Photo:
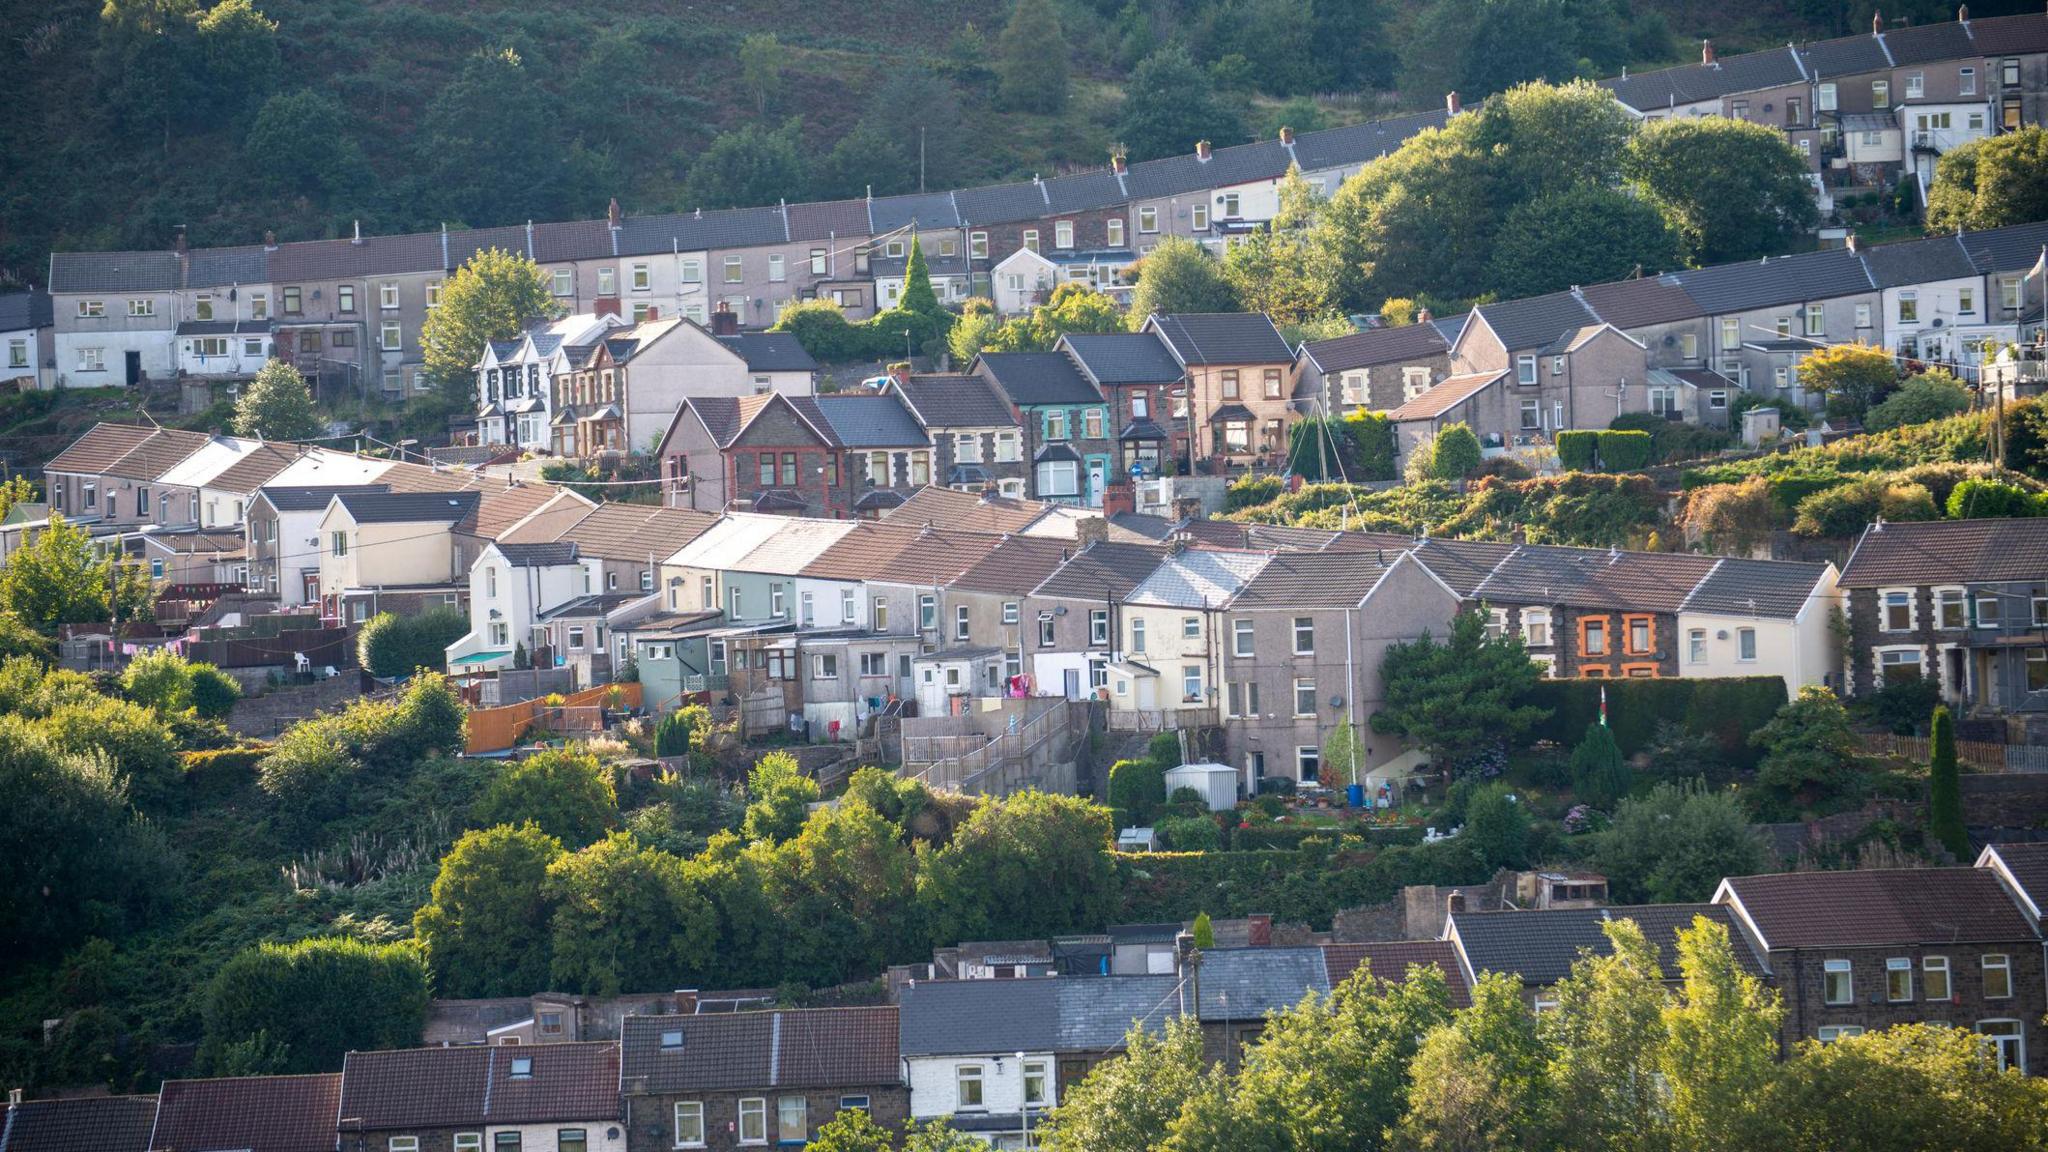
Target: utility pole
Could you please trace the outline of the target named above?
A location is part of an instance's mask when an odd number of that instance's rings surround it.
[[[919,191],[922,195],[926,190],[926,127],[921,124],[919,130]]]

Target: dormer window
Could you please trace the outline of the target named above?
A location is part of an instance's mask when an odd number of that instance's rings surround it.
[[[532,1059],[528,1057],[514,1057],[510,1063],[510,1077],[514,1079],[531,1079],[533,1074],[532,1069]]]

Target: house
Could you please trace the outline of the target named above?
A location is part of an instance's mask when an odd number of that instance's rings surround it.
[[[980,353],[971,370],[991,383],[1017,412],[1023,427],[1023,451],[1030,462],[1031,494],[1035,499],[1100,508],[1113,454],[1109,410],[1102,394],[1082,375],[1068,357],[1058,352]]]
[[[1882,294],[1879,306],[1884,345],[1904,358],[1953,363],[1977,363],[1981,358],[1980,347],[1986,340],[2017,341],[2017,325],[1992,323],[1985,292],[1985,277],[1970,255],[1962,236],[1956,235],[1868,247],[1863,259]]]
[[[941,617],[951,623],[951,643],[1000,651],[1007,690],[1032,696],[1035,682],[1027,675],[1024,654],[1028,633],[1035,623],[1026,619],[1023,606],[1027,596],[1075,552],[1072,542],[1055,538],[1006,535],[994,539],[942,588]]]
[[[1811,408],[1822,398],[1808,395],[1798,383],[1796,363],[1814,350],[1836,343],[1881,343],[1881,294],[1859,252],[1842,248],[1684,271],[1675,276],[1708,320],[1708,367],[1743,387]]]
[[[196,379],[244,379],[252,377],[270,361],[272,349],[271,322],[255,320],[193,320],[180,322],[176,329],[176,370],[179,376]]]
[[[177,585],[190,584],[247,585],[248,566],[243,535],[238,531],[221,531],[190,528],[167,530],[147,529],[140,534],[143,559],[152,580]]]
[[[2048,843],[2041,842],[1992,843],[1983,849],[1975,863],[1976,868],[1991,870],[2011,894],[2022,911],[2039,931],[2048,917]]]
[[[583,594],[541,611],[536,618],[542,629],[542,644],[555,658],[556,666],[571,669],[580,688],[609,683],[624,665],[625,642],[614,627],[614,615],[641,601],[659,602],[657,595],[632,592]],[[635,619],[639,615],[629,613],[625,619]],[[588,579],[587,561],[583,578]]]
[[[187,512],[185,500],[172,509],[168,493],[157,493],[153,487],[157,477],[204,446],[208,440],[205,435],[136,425],[102,423],[94,425],[44,466],[44,488],[53,511],[73,521],[116,527],[161,523]]]
[[[301,455],[313,450],[297,444],[278,444],[236,437],[214,436],[208,445],[163,473],[158,483],[174,489],[198,489],[199,513],[191,519],[196,526],[209,529],[241,529],[249,501],[262,486]]]
[[[1165,462],[1173,457],[1173,393],[1182,386],[1186,372],[1158,336],[1145,333],[1069,334],[1062,335],[1055,349],[1066,354],[1080,372],[1109,402],[1110,424],[1116,429],[1113,479],[1118,482],[1161,475]]]
[[[524,451],[547,451],[552,445],[553,402],[557,391],[549,374],[557,354],[565,348],[594,348],[612,330],[622,326],[618,316],[586,313],[534,323],[515,340],[487,342],[475,367],[478,435],[481,443],[510,445]]]
[[[911,492],[902,505],[884,515],[884,522],[894,520],[991,535],[1031,534],[1048,520],[1055,506],[1041,502],[1002,495],[985,490],[972,494],[935,486]]]
[[[767,389],[794,396],[814,395],[818,365],[793,334],[778,332],[739,332],[731,312],[713,312],[711,329],[721,342],[741,356],[750,375],[750,384],[755,392]]]
[[[1112,711],[1133,710],[1154,722],[1111,726],[1124,727],[1195,728],[1217,724],[1221,694],[1220,610],[1272,559],[1266,554],[1189,549],[1177,542],[1149,574],[1123,595],[1115,647],[1121,655],[1108,667]]]
[[[325,548],[320,537],[320,523],[334,497],[343,493],[362,494],[390,492],[389,485],[306,487],[267,485],[260,488],[246,509],[245,558],[249,567],[247,587],[277,598],[282,606],[288,608],[319,601],[319,560]]]
[[[800,407],[793,399],[773,392],[747,397],[692,397],[683,401],[656,452],[663,463],[667,504],[716,514],[732,509],[817,515],[851,515],[856,479],[846,471],[849,463],[830,426],[814,408]]]
[[[502,543],[525,544],[573,542],[588,576],[581,589],[584,593],[645,595],[657,592],[660,563],[708,529],[719,518],[709,513],[641,504],[608,502],[593,506],[570,493],[564,493],[498,536]],[[670,589],[665,607],[674,611],[684,606],[680,589]]]
[[[2025,519],[1983,519],[1912,523],[1873,523],[1861,535],[1840,575],[1850,636],[1843,684],[1850,694],[1862,695],[1906,679],[1935,678],[1950,706],[1988,714],[2020,714],[2031,727],[2048,699],[2048,639],[2040,631],[2048,619],[2048,525]]]
[[[176,367],[173,352],[178,287],[182,274],[181,262],[174,252],[78,252],[52,254],[48,282],[51,302],[56,386],[77,388],[126,387],[173,378]]]
[[[1428,446],[1448,425],[1463,424],[1480,437],[1482,445],[1504,446],[1518,436],[1526,440],[1541,432],[1507,434],[1499,430],[1509,426],[1507,384],[1508,372],[1497,370],[1448,375],[1416,396],[1385,413],[1395,432],[1397,459],[1405,463],[1415,452]]]
[[[1107,525],[1085,532],[1074,554],[1029,592],[1024,601],[1026,669],[1040,695],[1062,695],[1073,701],[1105,693],[1109,685],[1109,664],[1120,656],[1115,646],[1124,629],[1118,617],[1124,595],[1151,575],[1167,552],[1164,546],[1113,542],[1106,539]]]
[[[156,1096],[103,1096],[33,1100],[11,1099],[0,1119],[0,1152],[148,1152],[157,1106]]]
[[[1023,497],[1032,472],[1023,455],[1023,431],[1017,411],[986,377],[972,374],[948,375],[904,375],[892,378],[883,390],[900,398],[918,424],[926,430],[933,448],[933,484],[968,493],[993,489],[1006,497]]]
[[[1450,374],[1450,342],[1423,308],[1413,324],[1369,328],[1332,339],[1305,342],[1299,350],[1301,391],[1317,400],[1320,410],[1338,416],[1356,410],[1381,412],[1394,410],[1422,395]]]
[[[623,443],[627,451],[646,451],[660,440],[685,399],[749,397],[760,393],[747,357],[694,321],[673,316],[645,320],[606,340],[607,354],[613,358],[618,377]]]
[[[619,1046],[620,1074],[617,1086],[627,1117],[625,1147],[631,1152],[686,1148],[731,1149],[757,1145],[801,1145],[842,1111],[863,1111],[889,1131],[900,1131],[910,1114],[910,1100],[898,1054],[898,1008],[890,1006],[796,1010],[768,1010],[699,1015],[634,1015],[625,1017]]]
[[[1838,626],[1842,606],[1833,564],[1722,558],[1679,604],[1675,629],[1684,647],[1679,674],[1689,677],[1780,676],[1792,697],[1807,684],[1835,687],[1840,680]]]
[[[357,624],[382,611],[410,612],[425,607],[459,603],[458,582],[467,583],[468,566],[462,564],[455,537],[457,531],[475,528],[480,498],[476,492],[367,492],[343,490],[332,495],[314,534],[320,542],[315,590],[325,616]]]
[[[147,1144],[148,1152],[217,1152],[226,1148],[251,1152],[334,1152],[343,1077],[340,1073],[165,1081],[160,1088],[154,1125]]]
[[[487,543],[468,573],[470,631],[446,647],[446,663],[451,670],[474,673],[524,666],[548,668],[564,656],[549,645],[543,614],[587,594],[587,575],[573,540],[537,544]]]
[[[969,260],[959,245],[957,231],[932,237],[932,242],[922,244],[928,278],[938,301],[942,304],[957,304],[972,295],[972,271]],[[900,307],[905,286],[908,262],[903,238],[891,238],[878,242],[870,253],[869,262],[878,307],[883,310]]]
[[[901,504],[908,491],[934,483],[932,442],[930,435],[898,394],[837,393],[797,401],[814,407],[834,440],[846,453],[849,487],[857,490],[851,511],[871,519]]]
[[[415,1152],[422,1148],[506,1152],[529,1146],[577,1152],[626,1152],[619,1084],[620,1049],[614,1043],[551,1043],[515,1046],[481,1045],[348,1052],[344,1058],[340,1102],[335,1121],[339,1152]]]
[[[1148,317],[1142,330],[1159,338],[1183,369],[1185,394],[1174,409],[1189,460],[1196,467],[1241,469],[1257,463],[1274,464],[1284,458],[1289,426],[1306,410],[1295,400],[1296,368],[1293,352],[1268,316],[1258,313],[1166,314]]]
[[[697,611],[673,612],[654,608],[649,597],[612,611],[605,619],[613,647],[611,655],[621,673],[630,666],[643,685],[643,699],[649,709],[661,714],[671,710],[686,696],[723,691],[729,684],[722,613]]]
[[[419,337],[427,315],[438,303],[444,279],[477,252],[492,248],[531,256],[530,238],[525,228],[511,227],[388,236],[363,235],[359,226],[346,238],[266,245],[268,264],[261,311],[273,321],[275,357],[299,368],[321,394],[372,387],[388,398],[401,399],[428,390]]]
[[[1518,631],[1532,658],[1556,677],[1675,677],[1681,673],[1677,640],[1678,610],[1717,564],[1716,558],[1692,554],[1518,545],[1500,557],[1467,597],[1487,609],[1491,632]],[[1436,569],[1430,558],[1442,551],[1421,554],[1424,563]]]
[[[1341,726],[1352,726],[1357,780],[1376,798],[1420,757],[1397,739],[1373,731],[1369,722],[1382,696],[1380,667],[1387,648],[1428,631],[1441,633],[1458,610],[1460,596],[1410,553],[1382,551],[1277,552],[1230,597],[1222,612],[1200,622],[1220,633],[1213,638],[1227,760],[1242,767],[1241,787],[1254,795],[1269,774],[1303,785],[1352,783],[1353,764],[1326,763],[1330,739]]]
[[[1439,388],[1468,381],[1472,376],[1507,373],[1507,380],[1490,380],[1481,418],[1471,425],[1484,447],[1503,447],[1550,437],[1560,430],[1605,428],[1620,414],[1652,410],[1645,384],[1646,348],[1639,340],[1597,317],[1578,293],[1562,292],[1476,307],[1449,351],[1451,376]]]
[[[29,290],[0,294],[0,383],[14,383],[19,390],[47,389],[55,386],[57,367],[52,297],[46,292]]]
[[[795,583],[805,686],[805,712],[817,731],[851,734],[856,724],[894,698],[909,697],[914,680],[913,657],[939,642],[937,609],[931,585],[982,553],[983,539],[892,519],[858,523],[805,566]]]
[[[2039,1055],[2048,993],[2041,935],[1991,868],[1949,867],[1799,873],[1727,878],[1718,887],[1713,902],[1727,907],[1782,989],[1786,1010],[1781,1035],[1786,1048],[1801,1040],[1827,1041],[1901,1023],[1935,1023],[1976,1032],[2002,1068],[2029,1069],[2029,1051]]]
[[[993,297],[1003,292],[999,274],[992,271],[1021,252],[1060,262],[1088,252],[1127,250],[1126,190],[1122,171],[1114,167],[1010,184],[958,190],[953,194],[979,291]]]
[[[1773,967],[1738,925],[1739,914],[1721,903],[1683,903],[1592,908],[1517,909],[1497,911],[1467,911],[1454,894],[1442,938],[1454,948],[1467,982],[1475,984],[1482,973],[1511,974],[1520,980],[1525,997],[1538,1013],[1557,1006],[1551,987],[1566,978],[1582,954],[1609,955],[1613,950],[1602,926],[1612,921],[1631,920],[1658,951],[1664,983],[1675,986],[1682,978],[1676,944],[1677,935],[1703,918],[1727,929],[1738,965],[1750,976],[1776,983]]]

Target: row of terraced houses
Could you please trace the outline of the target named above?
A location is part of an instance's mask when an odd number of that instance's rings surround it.
[[[1461,889],[1433,908],[1411,907],[1406,928],[1435,927],[1428,938],[1342,943],[1279,939],[1269,916],[1216,924],[1217,946],[1197,949],[1185,924],[1129,925],[1059,939],[965,943],[888,973],[886,1004],[786,1010],[764,996],[675,992],[602,1001],[542,994],[523,1002],[447,1002],[430,1015],[428,1034],[442,1046],[348,1053],[335,1074],[167,1080],[155,1096],[10,1101],[0,1136],[0,1152],[637,1152],[805,1145],[839,1113],[863,1111],[888,1130],[937,1119],[1000,1150],[1036,1147],[1036,1128],[1098,1064],[1120,1055],[1134,1029],[1157,1035],[1175,1018],[1197,1023],[1208,1059],[1233,1068],[1271,1014],[1364,974],[1391,982],[1440,977],[1453,1007],[1464,1007],[1480,974],[1514,975],[1535,1013],[1556,1008],[1554,988],[1582,952],[1607,953],[1606,921],[1633,920],[1660,954],[1666,983],[1678,983],[1676,933],[1704,920],[1726,930],[1741,970],[1779,992],[1786,1007],[1779,1042],[1828,1041],[1905,1022],[1970,1030],[1999,1068],[2038,1071],[2048,979],[2044,974],[2041,908],[2048,903],[2048,844],[1990,846],[1971,867],[1795,873],[1726,878],[1710,903],[1607,907],[1599,878],[1523,874],[1541,885],[1531,907],[1468,907]],[[484,1031],[449,1024],[501,1007],[527,1016]]]

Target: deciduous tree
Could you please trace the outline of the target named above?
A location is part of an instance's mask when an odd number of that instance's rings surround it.
[[[408,1047],[418,1044],[425,1022],[429,993],[426,967],[417,948],[409,943],[373,944],[344,937],[318,937],[291,944],[266,943],[240,953],[224,965],[207,988],[203,1003],[204,1038],[199,1055],[204,1066],[228,1047],[261,1035],[283,1044],[281,1064],[270,1071],[308,1073],[337,1069],[348,1051]]]
[[[1040,113],[1057,113],[1065,107],[1068,97],[1069,50],[1057,12],[1050,0],[1018,0],[996,46],[1000,104],[1009,110]]]
[[[1219,262],[1193,241],[1178,237],[1166,237],[1139,261],[1129,322],[1135,330],[1152,314],[1236,311],[1238,307],[1237,297],[1224,276]]]
[[[443,857],[427,903],[414,914],[413,927],[438,992],[447,997],[468,998],[526,994],[545,985],[549,977],[551,903],[544,888],[550,864],[562,855],[561,843],[530,823],[521,827],[501,826],[465,833]]]
[[[1209,73],[1196,64],[1183,46],[1171,42],[1148,55],[1131,74],[1116,130],[1129,159],[1139,161],[1192,152],[1199,140],[1225,145],[1237,142],[1243,133],[1236,109],[1218,95]]]
[[[1573,287],[1669,270],[1677,265],[1677,248],[1674,237],[1656,207],[1606,185],[1586,185],[1516,204],[1502,222],[1489,272],[1491,286],[1504,300],[1534,296]]]
[[[1677,933],[1677,960],[1683,983],[1679,997],[1664,1004],[1662,1026],[1665,1042],[1658,1051],[1658,1067],[1670,1096],[1664,1108],[1674,1147],[1710,1152],[1738,1152],[1753,1147],[1764,1094],[1777,1074],[1778,1028],[1784,1011],[1775,992],[1740,967],[1726,926],[1697,915],[1692,925]]]
[[[691,162],[684,185],[684,203],[687,208],[718,209],[771,205],[786,197],[791,189],[805,187],[806,171],[799,121],[792,119],[773,129],[751,123],[720,135]]]
[[[1006,934],[1028,937],[1072,931],[1081,926],[1105,923],[1116,901],[1114,871],[1110,853],[1113,831],[1108,811],[1083,799],[1027,791],[996,803],[982,802],[956,831],[950,843],[924,857],[919,890],[931,917],[934,939],[980,939],[1000,926]]]
[[[1886,399],[1899,384],[1899,370],[1891,355],[1883,349],[1860,343],[1830,345],[1807,354],[1797,363],[1796,372],[1800,385],[1809,392],[1826,394],[1830,414],[1861,420],[1868,409]]]
[[[557,857],[548,867],[544,894],[553,904],[551,974],[554,984],[566,990],[606,996],[691,978],[708,968],[716,942],[714,917],[704,894],[689,882],[681,858],[639,845],[626,833],[616,833],[578,852]]]
[[[1403,1152],[1511,1152],[1540,1147],[1549,1116],[1546,1054],[1517,979],[1506,973],[1484,972],[1472,989],[1472,1005],[1427,1033],[1412,1063],[1408,1108],[1390,1146]]]
[[[1959,229],[1989,229],[2048,218],[2048,128],[2035,124],[1961,145],[1940,156],[1927,201],[1926,226],[1931,233],[1949,233]]]
[[[1192,1017],[1176,1015],[1167,1019],[1163,1037],[1146,1026],[1133,1026],[1126,1037],[1124,1055],[1096,1066],[1084,1081],[1068,1089],[1058,1107],[1038,1134],[1041,1145],[1052,1152],[1149,1152],[1162,1146],[1185,1101],[1198,1090],[1206,1075],[1201,1029]]]
[[[1456,770],[1481,752],[1513,744],[1545,716],[1543,709],[1520,702],[1541,674],[1518,638],[1509,634],[1489,639],[1482,614],[1467,610],[1453,619],[1446,640],[1439,644],[1427,631],[1416,641],[1390,645],[1382,660],[1385,700],[1370,722],[1375,731],[1402,737],[1426,749],[1437,762]]]
[[[473,818],[484,825],[519,825],[532,823],[573,850],[599,839],[618,824],[617,798],[610,770],[590,754],[551,749],[512,763],[493,779],[478,802]]]
[[[239,435],[267,440],[304,440],[319,434],[320,423],[309,387],[297,369],[277,359],[270,359],[244,387],[236,405],[235,430]]]
[[[1593,857],[1608,878],[1616,899],[1623,902],[1697,902],[1709,899],[1721,878],[1761,872],[1769,861],[1763,843],[1733,792],[1709,790],[1703,786],[1660,782],[1641,798],[1624,798],[1615,809],[1608,827],[1594,838]]]
[[[429,312],[419,335],[426,369],[463,411],[474,407],[474,368],[488,342],[514,339],[531,323],[554,316],[557,306],[550,293],[547,274],[527,256],[493,248],[475,254],[444,284],[439,305]]]
[[[1753,259],[1787,251],[1808,234],[1818,213],[1804,160],[1780,130],[1729,117],[1671,117],[1647,121],[1630,141],[1621,158],[1626,181],[1660,210],[1682,244],[1685,257],[1697,266]]]

